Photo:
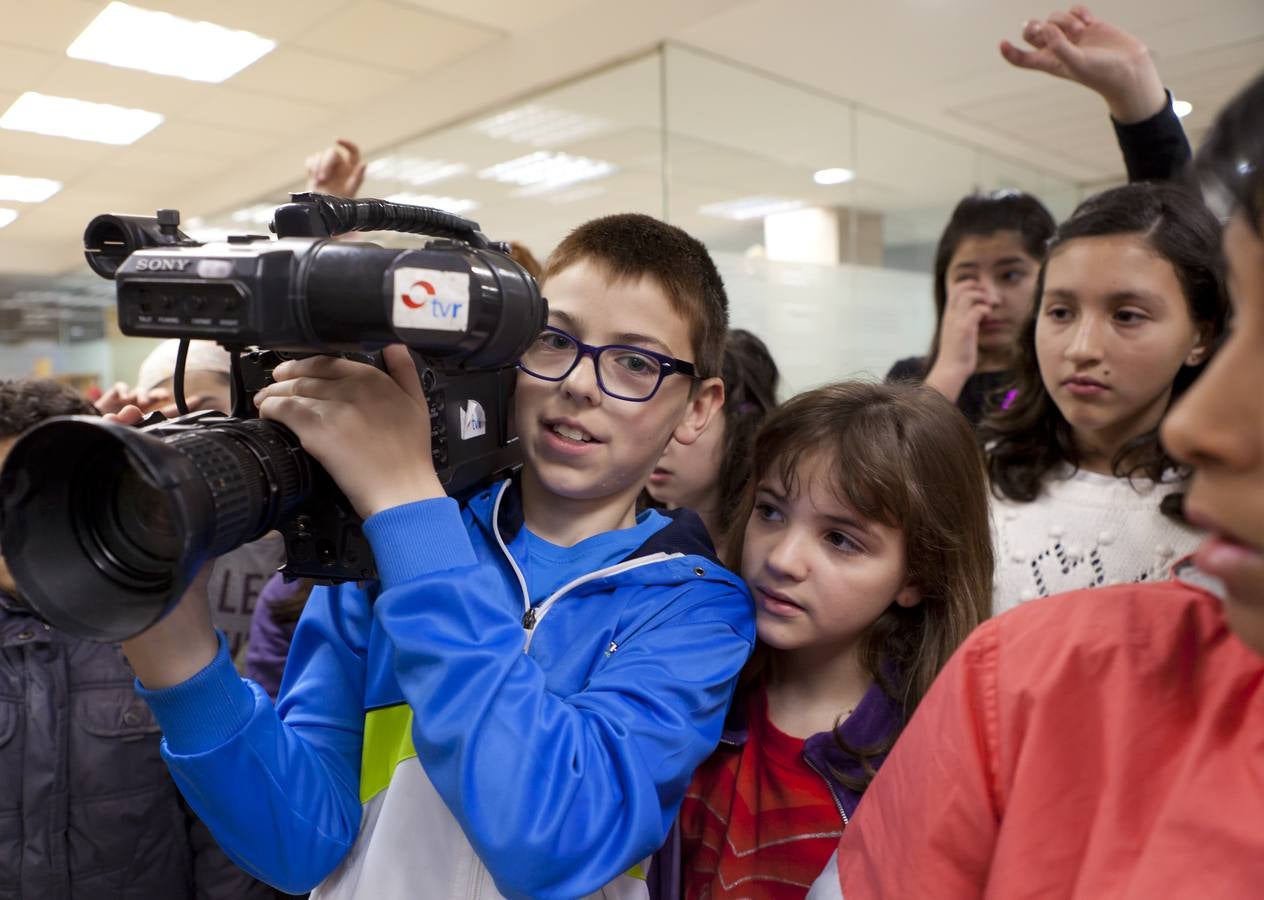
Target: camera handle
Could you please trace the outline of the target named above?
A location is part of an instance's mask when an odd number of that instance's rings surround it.
[[[329,237],[356,231],[389,231],[420,234],[458,240],[480,249],[492,249],[508,254],[508,244],[490,241],[481,232],[477,223],[446,211],[367,198],[351,199],[316,193],[291,193],[291,202],[276,209],[271,227],[278,237]]]

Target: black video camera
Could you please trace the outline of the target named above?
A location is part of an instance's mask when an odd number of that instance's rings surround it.
[[[19,437],[0,472],[0,542],[22,597],[51,625],[85,638],[114,642],[144,631],[176,603],[203,562],[278,529],[286,541],[285,575],[333,583],[376,578],[376,568],[358,516],[333,481],[285,426],[256,418],[252,399],[283,358],[333,353],[381,367],[381,347],[404,342],[412,351],[430,407],[432,452],[437,473],[450,495],[461,496],[519,463],[511,406],[517,359],[542,330],[548,313],[533,278],[509,257],[506,246],[488,241],[475,223],[442,211],[372,200],[345,200],[318,194],[296,194],[273,216],[274,239],[246,234],[203,245],[181,233],[176,211],[160,210],[156,218],[102,214],[89,222],[83,241],[92,270],[117,282],[119,328],[127,335],[182,339],[174,386],[180,417],[147,421],[138,429],[79,415],[48,420]],[[232,416],[210,411],[187,413],[182,394],[185,353],[189,339],[215,340],[232,353]],[[375,244],[332,240],[347,231],[417,232],[434,238],[419,249],[388,249]]]

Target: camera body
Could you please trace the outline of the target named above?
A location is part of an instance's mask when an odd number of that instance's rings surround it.
[[[297,194],[274,214],[275,240],[250,234],[202,244],[179,232],[179,213],[162,209],[156,217],[98,215],[84,231],[85,255],[94,271],[117,282],[119,328],[127,335],[216,341],[232,353],[232,415],[206,411],[149,421],[139,430],[87,417],[56,418],[33,428],[16,441],[0,474],[0,541],[22,595],[49,624],[88,639],[117,641],[143,631],[177,602],[203,562],[276,529],[286,538],[285,574],[329,583],[376,578],[376,567],[358,515],[334,482],[285,426],[258,418],[252,400],[283,359],[332,353],[383,369],[381,349],[392,342],[409,346],[429,404],[432,459],[448,494],[459,498],[521,462],[511,413],[518,359],[544,327],[548,310],[532,277],[470,222],[442,211],[369,200],[344,200],[317,194]],[[386,229],[424,234],[432,239],[415,250],[333,239],[340,233]],[[182,409],[183,353],[177,359],[175,390]]]
[[[512,395],[517,373],[513,368],[451,373],[414,353],[430,414],[431,456],[438,476],[449,495],[460,498],[488,482],[507,475],[521,463],[512,413]],[[312,465],[312,485],[306,499],[277,525],[286,545],[285,575],[311,578],[330,583],[376,578],[372,554],[360,527],[361,520],[337,486],[319,466]],[[278,351],[258,351],[242,354],[240,361],[247,410],[254,410],[253,395],[273,382],[272,370],[283,361],[313,355]],[[381,352],[347,352],[338,355],[385,370]]]

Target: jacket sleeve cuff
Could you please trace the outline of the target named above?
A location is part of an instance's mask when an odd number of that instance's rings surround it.
[[[458,503],[450,498],[439,498],[401,505],[379,512],[365,521],[364,530],[372,548],[380,581],[384,589],[436,572],[476,565],[478,561],[469,539]]]
[[[1150,118],[1135,123],[1123,124],[1111,118],[1130,182],[1171,179],[1177,176],[1191,157],[1191,150],[1182,125],[1173,108],[1171,91],[1166,91],[1166,104]]]
[[[253,714],[255,703],[254,694],[232,664],[224,635],[218,633],[218,651],[213,661],[190,679],[168,688],[149,691],[136,679],[136,691],[150,706],[163,732],[170,753],[182,756],[196,755],[219,747],[238,734],[246,725]]]

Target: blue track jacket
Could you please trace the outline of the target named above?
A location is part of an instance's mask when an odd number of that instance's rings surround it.
[[[691,513],[679,513],[624,560],[571,581],[528,612],[528,587],[505,547],[523,524],[517,485],[508,480],[476,496],[464,509],[445,498],[385,510],[364,523],[382,578],[376,594],[350,585],[314,591],[298,626],[276,708],[258,686],[237,676],[223,647],[214,663],[183,684],[154,693],[140,688],[165,730],[164,755],[182,791],[231,857],[259,878],[296,893],[320,885],[318,896],[331,898],[487,896],[573,898],[606,888],[610,897],[646,896],[639,864],[663,843],[695,767],[716,746],[737,676],[754,643],[750,596],[739,579],[718,565],[701,522]]]

